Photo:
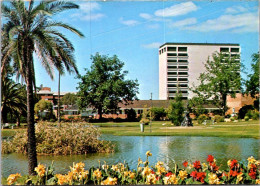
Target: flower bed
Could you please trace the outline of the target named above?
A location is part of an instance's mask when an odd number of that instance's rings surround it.
[[[40,164],[34,169],[37,173],[37,179],[32,180],[32,178],[28,178],[25,182],[20,184],[51,185],[56,184],[60,185],[67,184],[71,185],[78,184],[83,185],[87,184],[104,185],[118,185],[157,184],[202,184],[260,184],[260,161],[253,158],[255,157],[249,157],[247,167],[234,159],[227,161],[228,169],[224,170],[220,170],[216,160],[212,155],[208,155],[207,162],[201,164],[201,161],[196,161],[191,164],[185,161],[180,169],[177,165],[171,169],[167,170],[164,166],[163,162],[158,161],[154,166],[150,166],[148,159],[152,154],[149,150],[146,154],[147,157],[146,161],[142,161],[139,157],[136,170],[130,170],[126,163],[120,163],[110,166],[105,163],[97,168],[91,168],[88,170],[84,170],[85,164],[81,162],[73,165],[68,173],[63,175],[61,174],[54,174],[54,169],[53,164],[46,169],[44,165]],[[8,185],[18,183],[21,175],[17,173],[18,174],[12,174],[7,178]]]

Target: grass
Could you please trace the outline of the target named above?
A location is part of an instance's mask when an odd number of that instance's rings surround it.
[[[122,136],[182,136],[196,136],[219,137],[224,137],[247,138],[255,138],[260,139],[260,129],[259,120],[252,121],[227,122],[216,123],[213,125],[200,125],[194,122],[194,127],[176,127],[172,125],[170,121],[153,121],[151,125],[151,133],[150,130],[150,126],[145,124],[143,134],[140,130],[140,122],[133,122],[111,123],[98,123],[92,124],[100,127],[102,134],[110,134]],[[2,137],[8,137],[14,135],[14,131],[21,130],[26,130],[23,128],[19,129],[2,129]],[[161,125],[165,123],[167,125]]]

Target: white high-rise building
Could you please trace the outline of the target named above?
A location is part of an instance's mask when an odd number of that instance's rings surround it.
[[[189,87],[193,87],[193,83],[196,87],[199,83],[198,79],[200,74],[205,71],[204,63],[208,60],[208,57],[212,58],[212,54],[217,52],[226,53],[227,56],[231,55],[231,57],[238,56],[236,60],[240,60],[240,52],[241,52],[239,44],[212,43],[166,43],[159,47],[159,100],[165,100],[170,99],[174,97],[177,90],[177,85],[179,85],[179,89],[182,93],[183,99],[191,99],[194,95],[190,90],[189,92]]]

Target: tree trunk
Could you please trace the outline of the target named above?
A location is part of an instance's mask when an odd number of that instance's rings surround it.
[[[17,127],[20,127],[20,115],[18,114],[16,114],[17,121],[16,125],[17,123]]]
[[[2,122],[4,125],[7,121],[7,114],[6,109],[4,106],[1,113],[2,121]]]
[[[223,110],[223,115],[224,117],[227,110],[226,99],[227,101],[227,94],[223,94],[222,96],[223,104],[222,106]]]
[[[99,120],[102,120],[102,107],[99,107],[98,110]]]
[[[59,73],[58,86],[58,104],[57,115],[58,119],[59,127],[61,127],[60,122],[60,71]]]

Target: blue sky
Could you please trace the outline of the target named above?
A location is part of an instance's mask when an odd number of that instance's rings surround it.
[[[137,79],[139,83],[139,99],[150,99],[150,94],[153,93],[153,99],[158,99],[159,86],[158,59],[158,47],[162,44],[166,42],[231,43],[237,43],[241,45],[241,59],[248,71],[250,71],[251,55],[259,50],[259,40],[258,1],[151,1],[144,1],[140,2],[136,1],[76,1],[81,7],[77,10],[70,10],[56,16],[55,19],[61,20],[72,25],[84,33],[85,38],[80,38],[67,31],[62,30],[73,43],[75,47],[75,55],[80,74],[85,74],[84,68],[90,68],[91,63],[90,56],[98,52],[102,54],[111,56],[116,55],[125,63],[124,70],[129,71],[127,79]],[[53,82],[37,60],[35,64],[36,72],[36,84],[51,87],[53,91],[57,91],[58,84],[57,73]],[[71,75],[67,74],[61,77],[61,91],[76,91],[78,79],[75,79],[75,75]]]

